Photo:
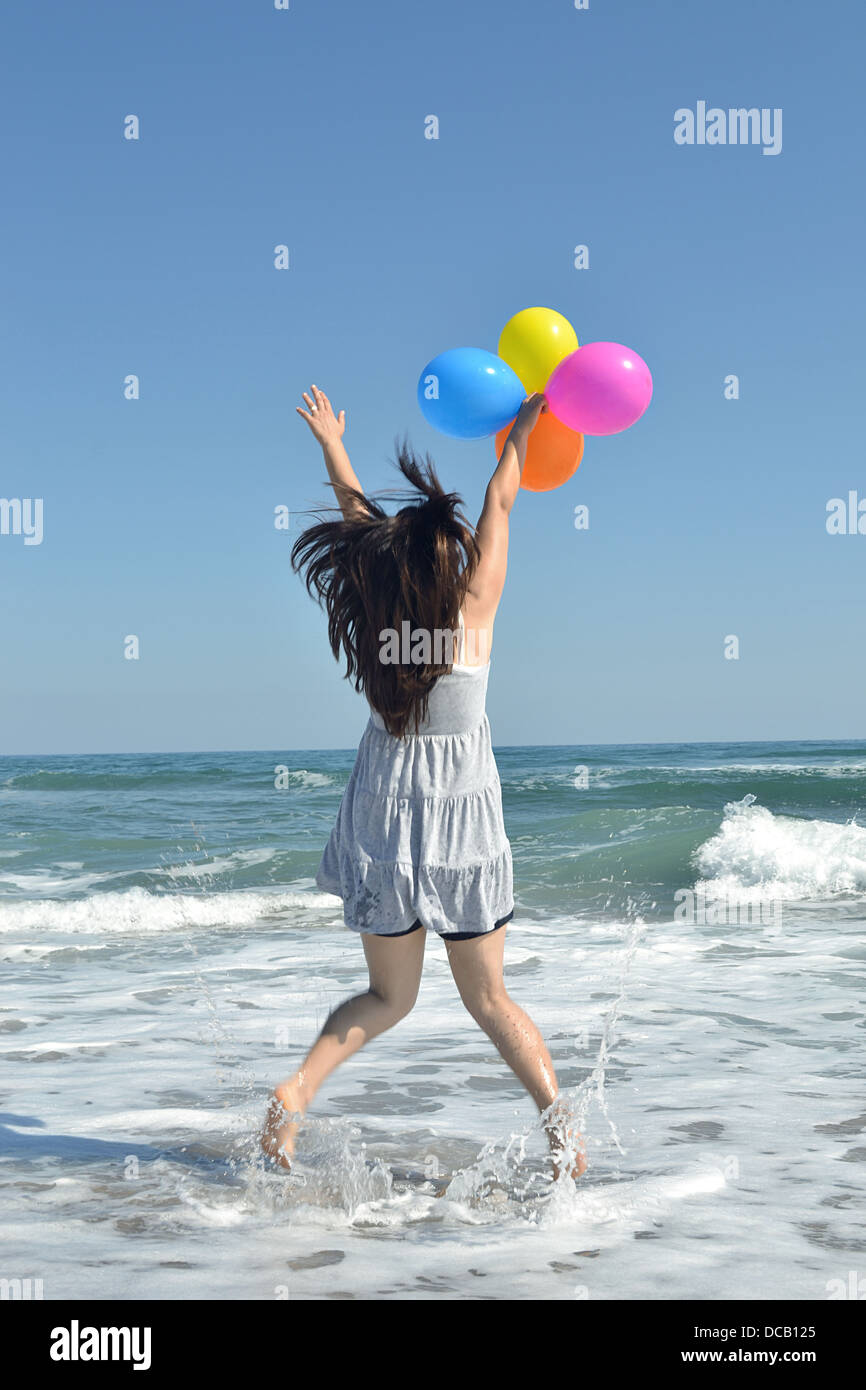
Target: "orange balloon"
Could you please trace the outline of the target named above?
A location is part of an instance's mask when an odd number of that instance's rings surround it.
[[[526,457],[521,479],[521,488],[537,492],[552,490],[564,484],[577,470],[584,452],[584,436],[566,426],[548,410],[540,415],[528,441]],[[513,422],[497,433],[495,444],[498,459],[500,457]]]

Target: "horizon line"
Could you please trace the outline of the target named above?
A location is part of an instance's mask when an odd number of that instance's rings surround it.
[[[632,742],[493,744],[494,749],[508,750],[513,749],[620,748],[713,747],[726,744],[732,746],[811,744],[866,744],[866,735],[859,737],[827,738],[662,740]],[[162,749],[62,752],[0,752],[0,759],[43,757],[100,757],[195,756],[229,754],[265,753],[270,754],[278,750],[274,748],[204,748],[200,749]],[[283,747],[283,753],[357,753],[357,745],[335,746],[322,747]]]

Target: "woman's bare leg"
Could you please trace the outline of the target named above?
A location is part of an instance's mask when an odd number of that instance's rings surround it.
[[[271,1098],[261,1141],[263,1150],[284,1167],[290,1167],[299,1119],[289,1119],[290,1115],[302,1117],[321,1084],[339,1065],[371,1039],[391,1027],[410,1012],[416,1000],[423,966],[426,930],[422,927],[406,935],[391,938],[367,933],[361,933],[370,979],[367,991],[344,1002],[329,1016],[317,1040],[296,1072],[275,1088]]]
[[[507,994],[502,977],[506,925],[482,936],[463,941],[445,941],[451,969],[462,1000],[470,1014],[496,1046],[500,1054],[530,1094],[541,1112],[548,1110],[557,1099],[559,1088],[549,1052],[539,1031],[529,1016]],[[553,1158],[554,1176],[558,1177],[561,1169],[560,1154],[570,1144],[575,1147],[575,1136],[568,1131],[564,1115],[560,1117],[554,1110],[545,1125]],[[583,1152],[578,1150],[577,1157],[571,1159],[568,1170],[572,1177],[579,1177],[587,1168]]]

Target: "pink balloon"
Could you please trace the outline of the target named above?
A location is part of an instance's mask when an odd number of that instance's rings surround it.
[[[653,389],[651,373],[640,355],[623,345],[610,342],[594,342],[583,345],[562,360],[554,370],[545,388],[550,410],[568,428],[586,435],[607,435],[623,431],[636,422],[648,407]]]

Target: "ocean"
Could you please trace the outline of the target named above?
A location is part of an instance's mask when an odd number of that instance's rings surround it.
[[[44,1299],[829,1299],[846,1296],[866,1277],[864,1031],[866,980],[866,742],[496,748],[514,862],[516,910],[505,940],[506,988],[539,1024],[586,1140],[589,1168],[582,1181],[553,1184],[534,1105],[460,1003],[441,940],[428,932],[424,977],[415,1010],[326,1080],[301,1134],[293,1172],[272,1171],[258,1153],[257,1138],[269,1089],[295,1069],[333,1006],[367,986],[361,941],[343,926],[340,901],[316,890],[313,877],[354,758],[354,750],[0,758],[1,1276],[40,1281]]]

